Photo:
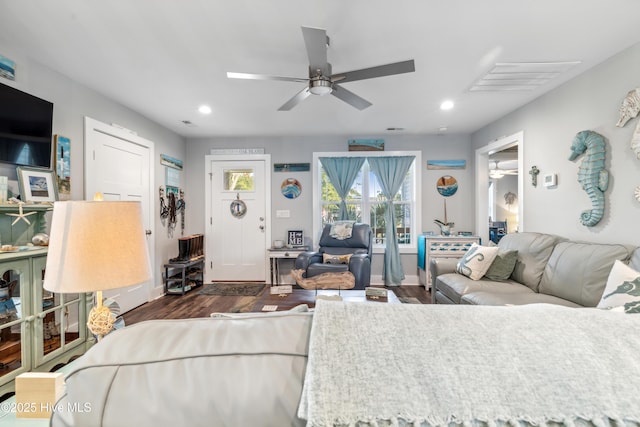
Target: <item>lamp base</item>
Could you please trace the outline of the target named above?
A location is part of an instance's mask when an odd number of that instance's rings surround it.
[[[115,322],[116,317],[107,306],[102,305],[93,307],[89,313],[88,317],[87,326],[91,333],[95,335],[100,339],[111,331]]]

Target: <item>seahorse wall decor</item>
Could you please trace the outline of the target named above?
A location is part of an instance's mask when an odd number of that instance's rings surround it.
[[[578,174],[578,181],[586,192],[592,203],[592,209],[581,212],[581,223],[588,227],[594,226],[602,219],[604,212],[604,192],[608,187],[608,171],[605,170],[605,141],[603,136],[593,131],[587,130],[577,133],[573,140],[571,147],[571,153],[569,160],[574,161],[584,153],[585,155],[579,167]]]
[[[628,121],[637,116],[640,111],[640,88],[629,91],[623,102],[619,110],[619,119],[615,126],[619,127],[624,127]],[[640,159],[640,121],[638,121],[632,137],[630,145],[637,158]]]
[[[628,121],[637,116],[640,112],[640,88],[636,88],[636,89],[629,91],[622,103],[619,110],[619,119],[615,126],[619,127],[624,127]],[[640,159],[640,121],[638,121],[633,133],[630,145],[632,150],[636,154],[636,158]],[[634,196],[640,203],[640,186],[637,186],[634,191]]]

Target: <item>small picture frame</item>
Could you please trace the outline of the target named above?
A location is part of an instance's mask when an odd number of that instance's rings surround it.
[[[58,200],[58,192],[54,170],[48,169],[19,166],[17,169],[17,173],[20,192],[22,202],[28,203],[47,202],[53,202]]]
[[[288,233],[287,245],[290,247],[295,247],[304,246],[304,240],[303,231],[301,230],[289,230]]]

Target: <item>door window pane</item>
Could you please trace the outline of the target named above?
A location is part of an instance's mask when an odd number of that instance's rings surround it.
[[[224,170],[224,180],[223,187],[225,191],[255,191],[254,178],[254,173],[253,169],[230,169],[228,170]]]

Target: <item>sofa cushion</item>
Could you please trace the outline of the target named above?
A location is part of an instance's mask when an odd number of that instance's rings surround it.
[[[605,308],[624,307],[624,311],[628,313],[640,313],[640,273],[626,265],[620,261],[616,260],[609,275],[603,295],[597,306],[599,308]]]
[[[511,292],[507,293],[503,292],[484,292],[480,291],[466,294],[461,299],[461,304],[480,305],[492,305],[496,306],[507,305],[521,305],[541,303],[546,303],[571,307],[581,307],[576,303],[553,296],[531,292]]]
[[[459,304],[462,296],[468,293],[482,291],[501,293],[512,293],[517,292],[534,293],[531,289],[516,282],[511,280],[507,281],[492,281],[484,279],[475,281],[463,275],[455,273],[439,275],[436,280],[437,291],[439,291],[453,302]]]
[[[472,245],[459,261],[456,267],[456,271],[474,280],[478,280],[482,278],[493,262],[499,250],[497,247],[480,246],[474,242]]]
[[[511,250],[509,251],[499,251],[493,262],[485,274],[485,277],[490,280],[496,280],[496,281],[509,279],[515,267],[517,259],[518,251],[516,250]]]
[[[503,251],[514,250],[518,250],[518,257],[511,278],[516,281],[527,286],[537,292],[540,281],[550,256],[555,245],[564,239],[555,235],[531,232],[525,232],[521,233],[510,233],[501,238],[498,247]]]
[[[561,242],[556,245],[544,271],[540,284],[539,292],[565,299],[586,307],[595,307],[602,296],[606,282],[615,260],[627,260],[631,253],[631,248],[616,244],[605,244],[574,242]]]

